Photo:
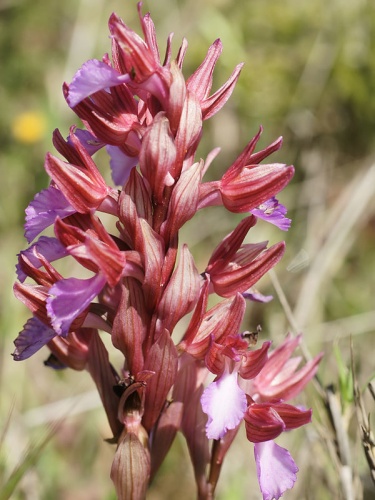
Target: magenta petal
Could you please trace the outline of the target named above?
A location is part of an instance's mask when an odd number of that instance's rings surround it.
[[[225,374],[216,381],[210,384],[203,393],[201,399],[202,409],[208,416],[208,421],[206,425],[206,434],[209,439],[220,439],[225,435],[226,431],[236,428],[243,418],[245,412],[247,407],[246,396],[243,390],[238,387],[237,380],[237,373]]]
[[[89,279],[82,279],[70,278],[59,281],[52,286],[49,291],[50,295],[47,300],[47,312],[51,320],[52,325],[56,332],[63,335],[68,333],[70,326],[74,319],[88,307],[93,299],[98,295],[105,285],[106,281],[103,276],[98,274]]]
[[[56,332],[51,328],[43,323],[35,317],[31,317],[27,322],[22,330],[14,342],[16,348],[13,354],[14,360],[18,361],[27,359],[49,342],[52,338],[56,336]]]
[[[19,253],[26,257],[35,267],[39,269],[42,265],[39,259],[34,253],[34,247],[38,253],[43,255],[50,263],[61,258],[65,257],[68,253],[65,247],[55,238],[51,237],[41,236],[36,243],[32,245],[26,250]],[[24,273],[19,264],[17,264],[16,267],[17,276],[20,282],[24,282],[27,277],[28,276]]]
[[[61,191],[53,186],[51,186],[38,193],[26,209],[25,236],[28,242],[30,242],[45,229],[54,223],[57,216],[58,217],[63,218],[76,212],[76,211],[69,203]]]
[[[104,145],[103,143],[87,130],[77,128],[74,132],[74,134],[79,140],[89,154],[91,156],[101,149]],[[70,145],[74,145],[73,144],[70,134],[67,141]]]
[[[105,63],[96,59],[92,59],[83,64],[74,77],[71,84],[69,86],[68,98],[67,98],[69,106],[73,108],[80,102],[87,97],[98,91],[126,82],[130,81],[129,75],[122,75],[116,70]]]
[[[285,449],[279,446],[273,441],[267,441],[254,444],[254,452],[258,479],[261,491],[263,496],[263,500],[277,500],[283,495],[286,490],[293,488],[295,482],[297,478],[296,473],[298,472],[298,468],[289,452]]]
[[[138,157],[129,156],[125,154],[117,147],[107,145],[106,150],[110,157],[110,165],[112,178],[115,185],[120,186],[124,186],[129,177],[131,170],[137,165],[138,161]]]
[[[266,201],[259,206],[255,209],[251,210],[251,214],[268,222],[276,226],[281,230],[286,231],[290,228],[291,222],[289,218],[285,217],[287,210],[285,206],[278,202],[278,201],[274,196],[272,198]]]
[[[254,288],[253,287],[248,290],[242,293],[242,296],[246,299],[256,302],[265,303],[267,303],[274,299],[272,295],[264,295]]]

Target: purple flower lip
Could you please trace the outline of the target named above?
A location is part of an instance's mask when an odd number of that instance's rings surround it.
[[[34,317],[29,319],[25,325],[23,330],[14,342],[16,348],[13,354],[13,358],[18,361],[27,359],[49,342],[57,333],[51,328],[42,323],[38,318]]]
[[[76,212],[76,211],[70,204],[61,191],[52,185],[50,187],[38,193],[26,209],[25,237],[29,243],[35,239],[42,231],[52,225],[57,217],[63,218]]]
[[[291,220],[285,217],[287,210],[285,206],[279,203],[274,196],[251,211],[251,213],[257,217],[262,219],[273,224],[282,230],[286,231],[290,228]]]
[[[94,59],[92,59],[83,64],[83,66],[78,70],[69,86],[69,89],[67,99],[69,106],[73,108],[83,100],[86,98],[99,91],[123,83],[127,83],[130,81],[130,77],[127,73],[123,75],[105,63]]]

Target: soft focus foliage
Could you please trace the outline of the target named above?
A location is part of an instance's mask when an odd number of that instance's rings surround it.
[[[265,127],[262,146],[284,135],[283,153],[277,159],[296,165],[296,177],[280,199],[288,207],[294,223],[286,236],[288,252],[276,272],[294,312],[298,330],[303,329],[311,353],[327,351],[321,372],[324,385],[334,383],[338,389],[340,371],[331,346],[338,341],[345,365],[350,366],[349,335],[353,333],[354,357],[358,380],[362,384],[373,375],[374,330],[375,318],[374,303],[374,169],[369,169],[374,160],[375,112],[375,14],[371,1],[315,0],[311,2],[264,0],[236,3],[226,0],[183,0],[173,3],[163,0],[144,2],[143,12],[150,9],[162,41],[173,28],[176,48],[184,35],[190,43],[185,61],[186,75],[199,64],[208,46],[219,35],[225,49],[215,72],[214,89],[219,88],[237,62],[246,62],[231,101],[208,126],[201,156],[219,144],[223,149],[215,164],[221,173],[261,124]],[[16,466],[28,444],[45,435],[46,422],[67,416],[30,475],[26,475],[16,498],[111,499],[112,486],[108,469],[114,449],[97,436],[109,437],[109,428],[93,394],[89,378],[73,372],[46,376],[43,351],[21,366],[11,360],[12,342],[28,312],[13,298],[12,289],[16,251],[24,245],[22,223],[24,210],[36,192],[47,186],[42,166],[45,151],[53,149],[50,140],[53,127],[66,131],[76,117],[66,108],[61,90],[62,80],[69,81],[83,61],[108,51],[107,28],[103,20],[114,10],[138,31],[135,1],[71,0],[64,2],[5,0],[0,4],[0,57],[2,64],[0,87],[1,249],[2,262],[1,271],[1,422],[5,422],[13,405],[12,418],[0,455],[0,481]],[[314,428],[310,426],[308,437],[296,434],[288,446],[300,467],[298,486],[285,497],[330,499],[340,484],[338,469]],[[192,499],[194,484],[183,442],[178,440],[150,490],[149,499],[172,498],[178,491],[180,498]],[[220,498],[240,498],[258,488],[249,483],[256,475],[249,470],[253,461],[239,445],[229,453],[218,493]],[[243,326],[251,331],[260,323],[268,339],[290,329],[278,298],[267,306],[267,317],[263,317],[264,306],[254,304]],[[188,226],[187,233],[197,260],[205,254],[205,244],[219,241],[231,225],[224,217],[219,224],[199,225],[199,217],[194,227]],[[259,225],[259,240],[280,238],[277,230],[266,224]],[[358,469],[365,487],[370,484],[364,459],[359,452]],[[267,279],[262,284],[262,293],[277,295]],[[45,406],[71,397],[73,392],[78,397],[59,406]],[[354,425],[349,434],[353,450],[357,439]],[[174,454],[186,458],[175,461]],[[344,394],[345,405],[351,404]]]

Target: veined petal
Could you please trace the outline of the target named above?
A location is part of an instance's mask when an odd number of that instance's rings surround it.
[[[197,210],[199,191],[199,185],[202,175],[203,161],[193,164],[189,169],[182,173],[172,193],[169,206],[167,219],[163,227],[163,237],[167,240],[176,235],[179,229],[189,220],[194,216]]]
[[[206,434],[209,439],[219,439],[223,437],[227,431],[235,428],[242,420],[247,406],[245,393],[239,387],[237,383],[237,372],[230,374],[225,374],[216,381],[210,384],[203,393],[201,399],[202,409],[208,416],[208,421],[206,425]]]
[[[225,237],[215,249],[208,263],[206,270],[206,272],[211,274],[222,271],[233,258],[236,253],[240,248],[248,232],[256,223],[256,218],[251,215],[241,221],[234,230]],[[259,254],[266,246],[266,242],[261,249],[259,247]]]
[[[260,381],[259,379],[260,384],[265,386],[273,384],[275,378],[277,377],[279,382],[284,379],[281,375],[283,371],[284,366],[291,357],[294,351],[300,343],[302,339],[301,334],[293,338],[289,333],[283,343],[278,346],[271,354],[270,352],[269,360],[263,372]]]
[[[182,168],[183,170],[189,167],[193,163],[192,159],[196,151],[202,132],[202,115],[200,106],[198,100],[194,94],[190,92],[188,92],[185,99],[182,111],[179,125],[175,140],[177,152],[176,159],[176,163],[173,170],[171,172],[174,177],[179,177]]]
[[[93,299],[100,293],[106,282],[105,277],[99,274],[89,279],[82,279],[70,278],[62,280],[58,282],[49,289],[49,296],[47,300],[47,312],[50,318],[53,327],[58,334],[67,334],[69,330],[70,326],[74,319],[88,307]]]
[[[37,285],[23,284],[15,282],[13,289],[14,291],[15,297],[28,307],[34,316],[38,317],[43,323],[48,324],[49,322],[46,311],[46,301],[48,294],[48,288],[45,286]]]
[[[209,206],[219,206],[223,205],[221,196],[220,187],[220,181],[213,181],[209,182],[202,182],[199,187],[199,198],[198,209],[205,208]]]
[[[202,108],[202,116],[204,120],[209,119],[221,109],[230,97],[233,91],[238,79],[244,63],[239,63],[235,68],[232,74],[225,84],[221,87],[213,94],[202,102],[201,106]]]
[[[187,329],[182,339],[178,345],[180,349],[185,350],[193,342],[205,315],[207,307],[208,296],[209,292],[209,276],[201,286],[198,300]]]
[[[47,153],[45,161],[45,170],[50,176],[76,211],[83,213],[89,213],[92,209],[96,209],[107,196],[109,189],[87,152],[87,157],[91,162],[90,168],[85,168],[67,163],[52,155]],[[77,144],[81,144],[78,140]],[[85,151],[83,147],[81,151]],[[73,141],[73,134],[71,136]]]
[[[142,346],[146,336],[147,328],[147,314],[140,284],[135,279],[129,278],[125,278],[122,286],[121,297],[113,324],[112,333],[111,338],[114,346],[122,352],[125,356],[130,374],[135,375],[142,370],[144,361],[143,357]]]
[[[147,381],[145,404],[145,410],[143,420],[143,424],[146,429],[150,430],[158,419],[161,411],[165,404],[167,396],[176,378],[178,366],[178,356],[176,348],[168,331],[164,330],[150,349],[145,359],[144,370],[156,373]]]
[[[85,242],[85,248],[87,251],[87,255],[92,262],[97,265],[103,275],[110,286],[114,287],[119,281],[125,269],[127,263],[126,260],[126,254],[118,249],[115,244],[100,241],[96,238],[88,235]],[[131,272],[128,267],[128,272]]]
[[[275,409],[274,409],[272,404],[261,404],[253,403],[248,407],[244,417],[247,437],[249,441],[254,443],[268,441],[275,438],[282,433],[286,429],[286,425]]]
[[[245,147],[241,153],[229,168],[223,176],[222,180],[228,181],[235,178],[246,166],[246,165],[250,165],[254,166],[258,164],[267,157],[273,153],[281,148],[282,144],[282,137],[280,137],[275,141],[264,149],[256,153],[254,153],[255,148],[263,131],[263,127],[261,126],[258,132],[250,141]]]
[[[87,364],[90,354],[93,355],[90,351],[90,346],[93,336],[98,335],[97,329],[83,328],[76,331],[69,332],[67,336],[64,337],[57,335],[48,343],[48,347],[55,358],[58,362],[54,362],[54,357],[47,359],[47,365],[55,369],[60,369],[66,367],[79,371],[83,370],[87,368]]]
[[[140,154],[140,168],[142,173],[148,181],[151,187],[153,196],[160,204],[163,199],[163,195],[165,186],[170,184],[169,175],[176,159],[176,148],[173,137],[170,130],[169,122],[164,113],[159,113],[154,119],[152,124],[148,129],[143,138],[142,146]]]
[[[201,358],[205,356],[210,345],[212,339],[217,343],[222,344],[228,336],[233,336],[237,335],[243,318],[246,306],[245,300],[240,294],[236,294],[235,296],[227,300],[221,302],[212,307],[203,315],[200,323],[196,327],[194,337],[189,331],[188,345],[184,345],[184,341],[181,343],[184,349],[194,357]]]
[[[307,424],[311,422],[312,410],[304,410],[288,404],[284,403],[274,403],[273,407],[277,412],[284,422],[286,426],[286,430],[289,430],[297,428]]]
[[[144,269],[144,279],[142,283],[143,294],[148,308],[153,309],[159,300],[162,289],[160,286],[161,281],[163,260],[165,255],[165,249],[164,242],[158,233],[154,231],[145,219],[139,217],[139,227],[136,231],[137,236],[135,242],[135,247],[142,256]],[[165,328],[170,329],[166,324]]]
[[[281,191],[289,182],[294,174],[294,167],[276,163],[267,165],[250,165],[242,169],[240,173],[234,177],[229,177],[223,176],[220,188],[224,206],[230,211],[236,213],[241,213],[251,211]]]
[[[150,473],[150,451],[141,442],[136,433],[130,432],[122,434],[113,460],[111,471],[111,478],[114,483],[116,489],[117,497],[121,499],[130,498],[144,498],[146,494]]]
[[[323,355],[323,352],[312,359],[304,366],[299,370],[287,377],[283,377],[284,373],[281,373],[282,380],[275,379],[268,388],[267,385],[261,393],[261,398],[290,400],[297,396],[303,390],[306,385],[315,375],[318,369],[318,366]],[[288,362],[283,366],[288,366]]]
[[[61,258],[65,257],[68,253],[66,249],[56,238],[51,237],[41,236],[35,244],[31,245],[27,250],[21,251],[19,255],[25,256],[30,262],[34,266],[38,269],[43,265],[34,252],[34,248],[38,254],[42,254],[50,263]],[[16,265],[17,275],[18,279],[23,283],[28,276],[24,272],[19,264]]]
[[[160,328],[165,328],[172,332],[174,327],[181,318],[193,309],[199,298],[199,275],[195,265],[193,257],[188,249],[187,245],[183,245],[181,252],[179,261],[165,290],[158,306],[158,319],[160,324]]]
[[[139,150],[140,144],[139,138],[135,135],[134,130],[140,126],[138,119],[136,115],[137,109],[137,105],[129,89],[123,86],[118,86],[108,90],[103,90],[96,92],[93,98],[86,98],[75,106],[74,111],[84,123],[87,128],[98,140],[104,144],[109,144],[123,147],[126,152],[137,154]],[[67,83],[62,87],[66,99],[69,91]],[[63,154],[69,162],[74,164],[76,163]]]
[[[75,226],[64,223],[61,219],[57,219],[55,223],[55,233],[57,237],[67,249],[70,254],[89,269],[95,272],[101,271],[110,286],[115,286],[119,280],[126,266],[126,257],[125,252],[120,251],[117,246],[98,219],[92,217],[91,219],[93,230],[89,231],[84,231]]]
[[[133,80],[138,83],[145,81],[148,78],[157,70],[160,64],[155,55],[154,47],[150,48],[141,37],[121,21],[121,20],[114,12],[109,19],[109,28],[120,49],[121,61],[126,71]]]
[[[288,335],[282,344],[276,349],[270,353],[269,358],[261,372],[252,381],[252,393],[257,395],[257,400],[261,401],[280,400],[286,401],[293,398],[301,392],[305,386],[317,372],[318,366],[323,354],[319,354],[304,366],[298,370],[297,369],[302,357],[292,357],[293,352],[301,342],[301,336],[293,337]]]
[[[186,95],[186,87],[185,80],[181,71],[178,67],[176,62],[172,61],[170,66],[170,70],[172,78],[169,95],[169,100],[168,105],[167,114],[170,124],[171,132],[175,135],[179,126],[182,111],[184,106]]]
[[[285,242],[279,242],[266,250],[256,258],[244,265],[232,266],[229,264],[225,270],[216,274],[211,274],[211,281],[214,289],[217,294],[223,297],[229,297],[237,292],[242,293],[252,286],[267,272],[279,262],[285,250]]]
[[[36,265],[26,256],[21,252],[18,257],[17,272],[19,274],[21,283],[25,281],[24,277],[30,277],[35,281],[37,285],[41,285],[47,289],[63,277],[60,274],[44,256],[33,249],[32,254],[38,264]]]
[[[154,59],[160,63],[160,59],[159,50],[157,42],[156,31],[154,23],[149,13],[146,13],[143,17],[141,11],[142,4],[140,1],[138,4],[138,12],[141,25],[147,46],[150,48],[154,55]]]
[[[121,74],[104,62],[94,59],[92,59],[83,64],[81,68],[77,72],[74,77],[72,82],[69,86],[69,90],[67,100],[70,107],[73,108],[80,102],[87,97],[100,90],[130,81],[130,76]]]
[[[12,353],[14,360],[18,361],[27,359],[49,342],[52,338],[56,336],[56,332],[50,327],[41,322],[38,318],[32,317],[27,321],[22,330],[14,342],[16,348],[13,354]]]
[[[212,77],[215,65],[222,51],[222,44],[220,39],[217,39],[210,47],[204,60],[196,71],[190,76],[186,82],[186,86],[188,90],[194,93],[200,102],[207,98],[211,89],[212,83]]]
[[[268,357],[268,350],[272,342],[268,341],[269,342],[264,342],[261,348],[253,351],[247,351],[241,364],[240,368],[239,373],[242,378],[249,379],[254,378],[262,369],[267,361]]]
[[[55,220],[58,216],[62,218],[75,213],[76,211],[68,201],[60,190],[52,186],[36,194],[34,199],[26,209],[25,237],[29,243],[39,234],[45,229],[54,223]]]
[[[223,175],[222,180],[226,182],[230,180],[235,178],[241,172],[243,168],[250,163],[255,165],[258,162],[252,161],[250,162],[250,158],[251,158],[258,141],[263,131],[263,127],[261,126],[258,132],[249,142],[245,147],[241,153]]]
[[[227,356],[223,355],[229,350],[219,344],[213,341],[213,335],[210,340],[210,344],[205,356],[204,361],[207,368],[211,373],[219,377],[224,373],[225,367],[227,360]],[[231,351],[229,354],[233,354]]]
[[[298,468],[289,452],[272,441],[261,442],[254,445],[254,452],[258,479],[263,498],[263,500],[277,500],[283,495],[285,491],[292,488],[297,478],[296,475]]]

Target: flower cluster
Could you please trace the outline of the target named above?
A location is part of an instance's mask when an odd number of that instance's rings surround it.
[[[294,173],[293,167],[277,163],[260,163],[281,146],[281,137],[261,151],[255,152],[260,130],[218,181],[204,182],[203,177],[219,150],[212,151],[205,160],[195,158],[204,121],[216,114],[230,97],[243,65],[238,65],[226,83],[211,94],[213,71],[222,49],[220,40],[214,41],[199,68],[185,81],[181,70],[188,43],[183,41],[176,58],[172,59],[170,35],[163,63],[160,57],[153,23],[149,14],[143,15],[139,4],[139,15],[144,38],[137,35],[114,13],[109,20],[113,57],[87,61],[63,89],[66,101],[82,121],[86,129],[71,128],[66,141],[57,129],[53,135],[53,144],[64,160],[47,153],[44,166],[51,179],[49,187],[37,194],[26,210],[25,236],[31,245],[19,254],[15,294],[33,313],[15,341],[14,359],[23,361],[45,345],[52,351],[45,364],[55,368],[87,369],[98,388],[117,448],[111,472],[119,499],[142,498],[179,430],[187,440],[200,498],[212,498],[219,475],[221,462],[243,420],[248,440],[253,443],[260,487],[265,500],[279,497],[295,483],[297,468],[289,452],[272,441],[284,431],[304,425],[311,420],[311,411],[285,403],[297,395],[316,372],[320,356],[298,369],[301,358],[292,356],[301,339],[288,337],[280,347],[270,353],[270,341],[256,349],[250,333],[240,331],[247,300],[269,301],[252,287],[280,260],[284,251],[283,241],[268,248],[266,243],[244,243],[245,237],[260,217],[285,230],[291,225],[275,195],[287,185]],[[208,206],[224,206],[229,212],[245,214],[239,225],[215,248],[205,269],[199,273],[187,244],[179,245],[179,229],[199,211]],[[107,150],[114,186],[109,186],[92,157],[101,147]],[[123,354],[123,366],[114,368],[98,330],[109,333],[114,347]],[[84,272],[77,277],[61,275],[54,263],[61,259],[74,259]],[[192,317],[182,338],[177,344],[171,337],[178,322],[190,312]],[[207,306],[210,293],[223,298],[213,307]],[[206,378],[211,372],[215,379],[204,389]],[[40,235],[53,226],[54,236]]]

